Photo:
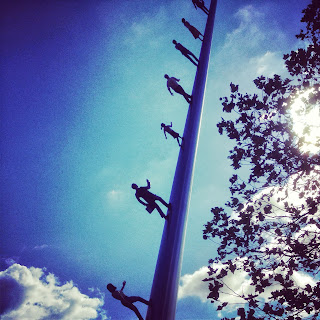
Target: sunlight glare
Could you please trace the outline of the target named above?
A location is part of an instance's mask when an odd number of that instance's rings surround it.
[[[307,90],[296,98],[291,106],[291,114],[293,121],[293,129],[296,134],[300,137],[304,137],[304,142],[301,147],[301,151],[305,153],[309,153],[313,154],[318,153],[320,148],[319,144],[320,138],[320,111],[319,104],[314,105],[310,107],[308,104],[309,95],[315,92],[313,88]]]

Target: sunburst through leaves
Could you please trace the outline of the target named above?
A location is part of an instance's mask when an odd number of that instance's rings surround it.
[[[315,103],[316,99],[314,98],[320,93],[319,88],[311,88],[302,93],[298,94],[298,97],[294,101],[290,108],[290,112],[292,117],[293,123],[293,131],[299,136],[300,140],[300,148],[302,152],[307,153],[315,154],[319,152],[320,148],[320,107],[318,103]]]

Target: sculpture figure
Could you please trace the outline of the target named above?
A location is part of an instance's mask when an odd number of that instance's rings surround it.
[[[126,296],[123,292],[123,290],[126,284],[126,281],[124,281],[121,289],[120,290],[116,290],[117,288],[113,285],[110,283],[107,285],[107,289],[111,292],[113,298],[117,299],[118,300],[126,307],[134,311],[139,320],[144,320],[136,306],[132,304],[138,301],[150,306],[150,302],[138,296]]]
[[[170,125],[166,125],[163,123],[161,123],[161,130],[163,129],[166,140],[167,138],[166,133],[170,134],[174,139],[176,139],[180,147],[183,139],[178,133],[171,129],[172,127],[172,121]],[[181,143],[180,141],[179,139],[181,139]]]
[[[202,41],[203,41],[203,36],[201,32],[196,28],[193,26],[187,21],[183,18],[182,17],[182,22],[186,28],[190,31],[195,39],[199,39],[198,38]]]
[[[209,10],[205,7],[204,0],[192,0],[193,3],[196,9],[198,8],[196,7],[198,7],[202,10],[207,14],[209,14]]]
[[[182,53],[182,55],[183,55],[188,59],[195,65],[198,66],[198,62],[199,62],[198,58],[189,50],[175,40],[172,41],[172,43],[176,46],[174,47]]]
[[[172,88],[174,91],[182,95],[189,104],[191,101],[191,96],[184,91],[184,89],[177,83],[181,80],[174,77],[169,77],[166,73],[164,76],[167,80],[167,86],[168,90],[172,96],[173,94],[170,89]]]
[[[166,219],[167,217],[156,202],[156,201],[160,201],[163,205],[170,209],[171,205],[166,203],[162,198],[148,191],[150,188],[150,183],[148,179],[147,180],[147,186],[143,187],[139,187],[135,184],[133,182],[132,187],[132,189],[136,190],[136,191],[135,195],[138,201],[145,206],[146,206],[146,210],[150,213],[155,209],[158,211],[161,217]],[[140,200],[143,199],[144,201]]]

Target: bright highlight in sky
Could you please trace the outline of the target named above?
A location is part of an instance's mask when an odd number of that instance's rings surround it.
[[[319,105],[313,105],[310,99],[317,89],[312,88],[307,90],[303,93],[298,96],[295,100],[291,107],[291,115],[293,119],[293,129],[296,134],[300,137],[304,136],[304,143],[302,144],[301,151],[305,153],[310,153],[314,154],[319,152],[320,146],[320,110]]]

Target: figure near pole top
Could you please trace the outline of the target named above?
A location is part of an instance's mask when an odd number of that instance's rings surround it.
[[[205,7],[204,0],[192,0],[193,3],[196,9],[197,9],[198,6],[201,10],[203,10],[207,15],[209,14],[209,10]]]

